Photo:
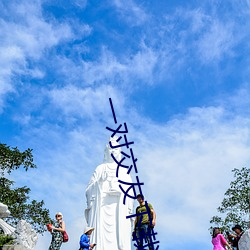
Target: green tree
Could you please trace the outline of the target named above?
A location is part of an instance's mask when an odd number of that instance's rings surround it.
[[[224,231],[229,231],[234,224],[238,224],[247,229],[250,218],[250,168],[243,167],[242,169],[233,169],[232,171],[234,174],[234,180],[230,184],[230,188],[224,193],[224,198],[221,204],[216,210],[223,216],[213,216],[210,221],[212,225],[220,227]]]
[[[6,244],[7,245],[12,245],[14,242],[14,240],[12,236],[8,235],[0,234],[0,249],[2,249],[1,247]]]
[[[26,170],[33,168],[37,168],[33,161],[32,149],[28,149],[22,152],[17,148],[11,148],[5,144],[0,144],[0,202],[6,204],[11,212],[11,217],[4,219],[10,224],[15,226],[19,220],[23,219],[30,223],[36,231],[36,232],[41,233],[46,231],[45,224],[50,223],[52,220],[49,215],[49,210],[44,207],[44,201],[30,200],[29,194],[31,189],[25,186],[18,188],[14,188],[14,182],[6,178],[6,175],[9,175],[13,171],[18,169],[22,167]]]

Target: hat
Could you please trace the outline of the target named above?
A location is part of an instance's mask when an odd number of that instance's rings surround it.
[[[240,225],[236,225],[232,228],[233,232],[235,229],[240,229],[238,230],[243,231],[241,226]]]
[[[84,231],[84,235],[85,234],[90,231],[93,231],[95,229],[92,227],[86,227]]]
[[[59,215],[63,217],[63,214],[61,212],[57,212],[55,215],[55,216]]]

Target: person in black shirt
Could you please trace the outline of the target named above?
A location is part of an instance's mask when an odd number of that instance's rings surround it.
[[[231,229],[237,234],[231,234],[227,235],[232,239],[231,241],[233,246],[233,250],[234,249],[240,250],[239,249],[238,243],[240,239],[244,232],[241,226],[240,225],[236,225]]]

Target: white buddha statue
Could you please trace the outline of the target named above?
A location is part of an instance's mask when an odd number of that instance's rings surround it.
[[[121,167],[119,169],[118,178],[116,176],[117,164],[111,156],[111,152],[118,162],[121,160],[121,147],[116,148],[112,148],[107,143],[104,154],[104,163],[98,166],[92,176],[86,189],[87,207],[85,211],[85,215],[88,226],[95,228],[91,236],[91,242],[96,243],[95,250],[102,250],[106,249],[113,250],[131,250],[132,220],[130,219],[126,219],[126,216],[133,214],[133,204],[134,200],[128,197],[126,199],[126,203],[124,206],[123,201],[124,195],[119,186],[118,179],[130,183],[132,183],[131,175],[127,174],[128,169]],[[116,141],[118,138],[114,136],[111,140],[112,146],[119,145]],[[124,190],[127,190],[128,186],[127,185],[123,185]]]

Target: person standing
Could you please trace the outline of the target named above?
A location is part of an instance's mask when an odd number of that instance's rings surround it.
[[[241,226],[239,225],[235,225],[232,229],[236,234],[237,235],[232,234],[229,236],[232,236],[234,240],[233,242],[236,248],[235,249],[239,250],[239,248],[238,243],[240,239],[244,232]]]
[[[84,232],[80,238],[80,249],[78,250],[86,250],[93,249],[95,247],[96,243],[92,244],[90,244],[90,236],[92,232],[95,229],[92,227],[86,227],[86,230],[85,228]]]
[[[65,222],[62,220],[63,216],[61,212],[57,212],[55,216],[56,220],[56,222],[54,226],[52,224],[50,231],[52,235],[52,238],[51,243],[49,249],[50,250],[60,250],[61,244],[62,246],[63,238],[63,234],[62,234],[66,229]]]
[[[230,249],[232,250],[232,248],[228,242],[226,240],[223,235],[224,234],[221,234],[220,228],[216,227],[214,229],[213,227],[212,243],[214,247],[213,246],[213,250],[223,250],[227,249],[224,247],[226,246]]]
[[[150,228],[155,226],[156,222],[156,214],[154,210],[152,205],[150,203],[146,203],[144,199],[143,195],[139,194],[137,196],[137,201],[139,202],[139,206],[136,209],[136,214],[138,214],[136,217],[134,224],[134,233],[132,234],[135,234],[138,240],[139,245],[137,246],[142,247],[143,247],[143,242],[144,241],[140,240],[141,236],[148,232]],[[149,236],[148,234],[146,237],[146,240],[148,244],[150,243]],[[148,246],[149,250],[153,250],[153,247],[150,245]],[[151,214],[148,214],[148,210],[149,208],[149,213]]]

